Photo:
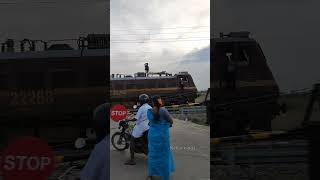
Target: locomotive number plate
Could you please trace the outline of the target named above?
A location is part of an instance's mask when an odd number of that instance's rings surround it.
[[[111,91],[110,95],[113,96],[118,96],[127,95],[126,91],[124,90],[111,90]]]
[[[54,101],[54,97],[53,90],[17,90],[10,92],[10,104],[14,106],[21,105],[37,105],[52,104]]]

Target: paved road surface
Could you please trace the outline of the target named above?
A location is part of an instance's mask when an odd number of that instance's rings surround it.
[[[209,180],[210,174],[210,143],[209,145],[210,128],[206,126],[198,125],[191,122],[186,122],[179,120],[175,119],[173,127],[171,129],[171,144],[176,165],[176,172],[172,175],[172,180]],[[116,150],[110,145],[111,148],[110,153],[111,161],[110,163],[111,167],[110,171],[112,180],[127,180],[131,179],[136,180],[144,180],[147,175],[147,160],[146,156],[142,155],[137,155],[136,158],[137,165],[131,166],[124,165],[124,163],[129,157],[129,150],[122,152]],[[118,124],[114,122],[111,122],[111,134],[117,130]]]

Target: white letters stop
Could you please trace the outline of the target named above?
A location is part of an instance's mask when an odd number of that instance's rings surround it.
[[[112,111],[112,116],[123,116],[127,114],[127,111]]]
[[[4,162],[3,168],[6,170],[43,170],[44,168],[52,163],[52,161],[49,157],[45,157],[29,156],[31,157],[25,156],[17,156],[9,155],[5,157]]]

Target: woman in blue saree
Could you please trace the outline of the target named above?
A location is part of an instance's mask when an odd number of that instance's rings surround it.
[[[161,177],[162,180],[169,180],[171,174],[175,171],[175,167],[173,158],[172,153],[170,147],[170,140],[169,129],[173,123],[172,119],[169,113],[162,105],[162,101],[159,95],[152,97],[153,108],[148,111],[147,116],[149,120],[149,125],[150,127],[148,133],[148,179],[152,179],[154,177]]]

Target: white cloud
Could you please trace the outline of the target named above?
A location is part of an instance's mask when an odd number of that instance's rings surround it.
[[[149,62],[151,71],[160,71],[164,70],[176,73],[182,70],[192,71],[194,66],[202,66],[204,62],[200,62],[195,61],[191,63],[179,63],[186,59],[185,55],[197,49],[202,49],[210,44],[209,38],[210,34],[210,0],[204,0],[200,1],[196,0],[177,0],[173,1],[169,0],[137,0],[133,1],[117,0],[112,0],[110,5],[111,7],[111,15],[110,19],[111,23],[111,72],[116,73],[132,73],[144,70],[143,63]],[[206,79],[210,72],[207,68],[201,75],[195,75],[193,80],[203,88],[207,88],[210,84]]]

